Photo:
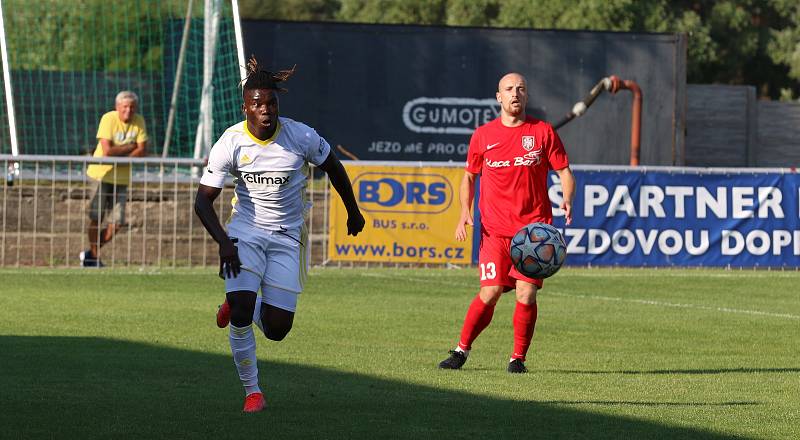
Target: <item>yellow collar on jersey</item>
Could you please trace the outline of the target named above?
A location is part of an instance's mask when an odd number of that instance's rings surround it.
[[[264,146],[270,143],[274,142],[282,128],[282,124],[277,120],[277,126],[275,131],[271,137],[265,140],[260,140],[250,132],[246,120],[243,123],[245,133],[255,142],[260,145]]]

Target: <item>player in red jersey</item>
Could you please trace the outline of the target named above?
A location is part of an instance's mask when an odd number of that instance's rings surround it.
[[[467,239],[467,225],[473,225],[470,209],[473,203],[476,176],[481,174],[479,206],[482,226],[479,254],[480,291],[473,300],[467,312],[458,345],[438,367],[445,369],[459,369],[466,361],[473,342],[491,321],[495,306],[502,293],[515,289],[517,302],[513,318],[514,338],[513,351],[508,366],[509,373],[526,373],[527,369],[524,364],[533,335],[537,314],[536,292],[542,287],[542,280],[529,278],[517,271],[512,264],[509,248],[511,238],[521,227],[534,222],[552,223],[552,210],[548,192],[547,179],[549,170],[555,170],[560,179],[564,197],[560,205],[568,225],[572,219],[572,204],[576,185],[563,144],[549,123],[527,116],[525,110],[528,98],[526,78],[517,73],[509,73],[500,79],[496,96],[501,108],[500,117],[477,128],[471,138],[464,175],[460,188],[461,216],[455,231],[456,240],[463,241]]]

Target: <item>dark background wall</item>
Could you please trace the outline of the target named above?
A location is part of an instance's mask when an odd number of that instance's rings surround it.
[[[750,86],[688,85],[687,93],[686,166],[739,167],[800,167],[800,103],[757,100],[755,87]]]
[[[491,105],[499,78],[510,70],[525,74],[529,83],[529,114],[555,123],[602,78],[612,74],[638,82],[643,91],[644,103],[641,163],[645,165],[683,165],[685,107],[685,39],[683,35],[525,30],[259,21],[242,22],[246,55],[254,54],[271,69],[282,69],[297,64],[297,73],[286,85],[290,92],[281,99],[281,114],[313,125],[333,145],[340,144],[362,159],[387,160],[463,161],[466,147],[475,120],[424,124],[431,133],[410,130],[403,120],[403,110],[410,101],[428,98],[421,111],[429,116],[442,112],[484,115],[499,110]],[[631,93],[626,91],[600,97],[585,115],[559,130],[574,164],[629,164],[630,146]],[[452,102],[442,103],[441,98],[458,98]]]
[[[741,167],[753,162],[754,153],[757,147],[757,122],[753,118],[756,106],[756,92],[754,87],[719,85],[687,85],[686,166],[708,166]]]
[[[758,143],[753,165],[761,167],[800,167],[800,104],[774,101],[758,101],[757,113]]]

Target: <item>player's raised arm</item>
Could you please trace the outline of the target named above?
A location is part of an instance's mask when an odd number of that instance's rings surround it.
[[[332,185],[336,190],[345,206],[348,214],[347,226],[348,234],[355,236],[364,229],[365,219],[361,213],[356,201],[350,180],[345,169],[333,151],[331,150],[328,156],[323,163],[318,166],[328,175]]]
[[[461,213],[460,218],[456,227],[455,236],[458,241],[465,241],[467,237],[466,225],[474,225],[471,213],[471,208],[474,198],[475,174],[465,171],[459,190],[459,198],[461,205]]]

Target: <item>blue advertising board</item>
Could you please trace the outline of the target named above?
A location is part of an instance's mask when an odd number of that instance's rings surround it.
[[[774,169],[770,170],[655,167],[603,167],[575,166],[573,170],[577,181],[577,194],[573,204],[573,222],[567,226],[558,206],[562,195],[556,173],[551,173],[549,190],[554,212],[554,225],[562,231],[568,247],[567,265],[629,266],[642,267],[687,266],[800,268],[800,175],[789,169]]]

